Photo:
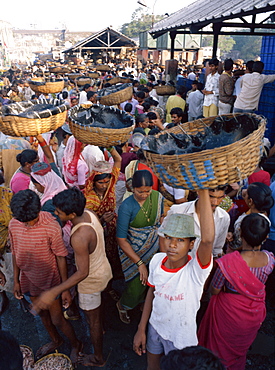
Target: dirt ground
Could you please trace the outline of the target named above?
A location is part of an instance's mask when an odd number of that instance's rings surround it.
[[[104,336],[104,353],[108,360],[104,369],[131,370],[146,370],[146,356],[139,357],[135,354],[132,349],[133,338],[140,318],[141,312],[138,307],[130,313],[131,319],[131,323],[128,325],[122,323],[119,318],[115,303],[110,296],[105,294],[103,298],[104,324],[106,332]],[[8,310],[2,315],[1,319],[2,329],[10,331],[18,340],[20,344],[25,344],[32,348],[34,352],[42,345],[46,343],[49,339],[39,317],[35,317],[28,313],[22,311],[18,302],[13,296],[9,294],[10,302]],[[255,341],[247,357],[247,370],[268,370],[275,369],[274,344],[275,310],[271,310],[268,304],[267,317],[263,324]],[[80,320],[72,322],[78,337],[84,344],[84,353],[92,353],[92,347],[90,343],[88,327],[82,312]],[[59,351],[68,355],[70,350],[67,340],[60,348]],[[91,369],[95,368],[78,365],[77,370]],[[116,286],[117,290],[122,290],[122,285]]]

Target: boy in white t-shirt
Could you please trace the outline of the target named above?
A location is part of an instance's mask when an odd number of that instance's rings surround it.
[[[181,349],[188,346],[197,345],[196,324],[196,314],[199,308],[204,284],[212,268],[212,248],[215,234],[213,215],[208,190],[200,190],[199,195],[202,206],[199,216],[201,231],[201,239],[196,256],[193,260],[187,253],[193,248],[196,236],[194,232],[194,219],[190,216],[182,214],[171,214],[165,227],[162,231],[165,236],[165,243],[166,253],[157,253],[150,261],[148,283],[149,287],[139,327],[134,339],[133,349],[139,356],[146,352],[146,328],[148,321],[147,346],[147,359],[148,365],[147,370],[159,370],[161,356],[175,349]]]

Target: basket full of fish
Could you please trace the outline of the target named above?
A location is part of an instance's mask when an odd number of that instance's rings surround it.
[[[141,147],[147,160],[147,164],[151,167],[161,181],[176,188],[193,189],[215,188],[220,185],[230,184],[244,179],[253,173],[259,162],[262,153],[264,132],[266,128],[266,119],[258,114],[231,114],[201,119],[179,125],[155,135],[145,137],[141,143]]]
[[[130,135],[134,128],[134,118],[126,113],[116,108],[102,105],[83,104],[72,107],[69,111],[69,122],[70,128],[74,136],[80,141],[87,144],[91,144],[99,146],[108,147],[114,145],[118,145],[124,142],[128,141]]]
[[[29,101],[18,102],[2,106],[0,112],[0,131],[7,135],[20,137],[29,136],[34,136],[54,130],[63,125],[65,121],[68,107],[63,100],[55,99],[46,99],[42,98]]]

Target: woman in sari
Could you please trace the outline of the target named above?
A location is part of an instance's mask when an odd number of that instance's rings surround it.
[[[6,310],[9,301],[5,291],[13,292],[13,278],[12,259],[12,255],[9,250],[9,247],[7,243],[8,239],[8,226],[11,219],[12,215],[10,207],[10,203],[13,193],[10,189],[4,186],[4,179],[2,173],[0,173],[0,237],[0,315]]]
[[[200,326],[198,334],[199,344],[213,351],[224,363],[227,369],[232,370],[244,370],[246,361],[246,353],[256,337],[258,331],[266,316],[265,297],[265,283],[269,274],[271,273],[274,267],[274,256],[271,252],[265,251],[260,251],[261,245],[266,238],[269,232],[270,223],[266,215],[254,213],[245,217],[241,224],[241,236],[242,240],[241,251],[237,251],[228,254],[216,260],[218,267],[212,281],[212,298]]]
[[[72,135],[68,140],[64,151],[64,155],[62,159],[63,167],[63,174],[65,181],[68,185],[70,187],[76,186],[81,190],[85,188],[86,179],[89,173],[89,169],[81,153],[85,146],[85,145],[76,139]]]
[[[153,256],[159,250],[158,233],[158,229],[163,211],[163,197],[158,191],[152,190],[153,180],[151,173],[146,170],[139,170],[134,173],[132,180],[133,194],[124,201],[121,205],[118,213],[117,232],[117,240],[120,247],[120,258],[126,282],[126,288],[120,300],[117,305],[121,321],[127,324],[131,323],[127,311],[134,308],[145,299],[148,274],[147,266]]]
[[[104,234],[106,254],[111,266],[114,280],[115,279],[123,278],[116,239],[116,225],[117,215],[115,212],[116,205],[115,190],[115,186],[120,173],[121,163],[121,157],[118,153],[115,148],[111,148],[110,153],[114,161],[114,165],[106,161],[98,161],[93,166],[93,170],[88,178],[84,192],[86,199],[86,208],[95,212],[98,216],[104,229]],[[113,292],[110,288],[108,292]]]
[[[55,164],[54,165],[56,169],[57,173],[54,171],[51,166],[44,162],[39,162],[32,165],[31,179],[34,185],[38,191],[42,194],[41,201],[42,209],[40,210],[49,212],[57,218],[55,214],[55,208],[52,202],[52,198],[57,194],[62,191],[67,189],[65,184],[61,177],[57,174],[59,172]],[[59,223],[61,221],[58,219]]]

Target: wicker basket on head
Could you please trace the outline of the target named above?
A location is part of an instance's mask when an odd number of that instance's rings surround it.
[[[176,88],[174,86],[168,85],[164,85],[162,86],[157,86],[155,87],[156,91],[159,96],[170,95],[174,95],[176,92]]]
[[[82,76],[84,76],[82,74],[78,73],[71,73],[67,75],[68,78],[72,80],[73,80]]]
[[[119,145],[129,140],[130,135],[134,128],[134,120],[131,116],[127,116],[127,120],[129,120],[130,124],[129,126],[124,128],[118,129],[105,128],[99,127],[94,127],[91,125],[87,126],[80,123],[76,120],[76,116],[78,112],[91,109],[91,105],[82,104],[72,107],[69,111],[69,123],[71,131],[75,138],[85,144],[90,144],[98,146],[107,147],[115,145]],[[126,113],[121,111],[118,109],[110,107],[106,107],[101,105],[94,105],[94,107],[102,109],[106,109],[115,114],[121,115],[122,118]]]
[[[0,123],[0,129],[4,134],[17,137],[34,136],[54,130],[63,125],[66,119],[68,106],[63,101],[56,99],[40,99],[26,102],[22,102],[10,104],[1,108]],[[18,114],[24,114],[24,111],[32,106],[38,105],[47,104],[52,105],[52,109],[46,109],[41,112],[33,112],[31,116],[33,118],[29,118]]]
[[[143,150],[148,164],[161,181],[173,187],[178,188],[190,189],[215,188],[220,185],[230,184],[244,179],[253,173],[259,162],[261,155],[261,150],[263,143],[263,138],[266,126],[266,119],[260,116],[253,114],[248,115],[253,119],[259,120],[258,128],[250,134],[242,139],[231,144],[221,147],[192,153],[177,155],[162,155]],[[168,133],[194,135],[199,132],[203,133],[208,126],[213,122],[216,117],[210,117],[205,119],[201,119],[185,123],[164,131]],[[235,115],[231,114],[223,116],[232,117],[240,115]],[[155,136],[159,137],[162,133]]]
[[[49,70],[51,73],[57,73],[61,74],[70,73],[71,71],[71,69],[67,67],[55,66],[57,67],[50,67]]]
[[[99,78],[99,74],[96,72],[87,72],[87,76],[91,78],[95,79]]]
[[[130,83],[132,82],[131,78],[123,77],[115,76],[117,77],[112,78],[108,80],[106,80],[106,82],[112,85],[114,85],[120,83]]]
[[[108,71],[111,69],[108,65],[96,65],[95,67],[97,71],[107,72]]]
[[[42,94],[57,93],[62,91],[64,87],[64,80],[58,79],[60,80],[53,81],[55,82],[41,81],[29,80],[29,85],[32,90],[36,92],[38,92]]]
[[[132,85],[126,84],[122,84],[124,85],[115,86],[117,85],[107,88],[106,88],[107,93],[108,91],[108,95],[106,95],[100,96],[100,92],[99,91],[98,98],[101,104],[110,106],[119,104],[128,100],[132,98],[133,92],[133,90]],[[102,91],[106,89],[104,89],[100,90]]]
[[[76,82],[78,86],[84,86],[86,84],[90,84],[91,82],[91,78],[85,77],[81,76],[83,77],[80,77],[76,78]]]

